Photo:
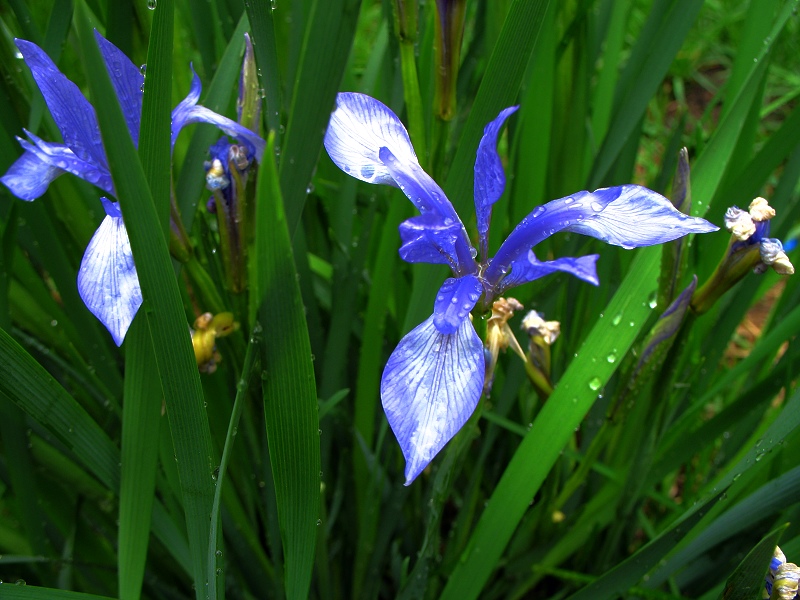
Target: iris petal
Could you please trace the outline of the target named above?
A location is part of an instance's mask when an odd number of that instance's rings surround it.
[[[400,161],[405,164],[419,164],[406,129],[398,117],[384,104],[367,95],[355,93],[338,93],[336,100],[336,108],[332,114],[324,140],[325,147],[333,162],[341,169],[352,176],[367,183],[397,185],[379,156],[380,149],[385,146]]]
[[[255,152],[256,158],[260,163],[265,145],[265,141],[255,133],[232,120],[217,113],[205,107],[196,104],[199,98],[201,90],[201,85],[199,77],[193,69],[193,80],[189,95],[175,107],[172,113],[172,121],[171,142],[173,147],[182,128],[188,124],[197,123],[205,123],[213,125],[228,135],[239,139],[250,144]]]
[[[439,332],[445,334],[451,334],[455,333],[474,307],[479,299],[482,292],[482,286],[478,277],[474,275],[468,275],[463,277],[447,279],[440,288],[434,306],[434,325]]]
[[[486,271],[486,280],[494,286],[509,270],[513,262],[542,240],[559,231],[571,231],[594,237],[611,244],[621,246],[628,249],[668,242],[688,234],[716,231],[717,227],[701,218],[687,216],[677,211],[667,199],[653,191],[639,185],[625,185],[588,192],[584,191],[550,202],[537,208],[522,220],[501,246]]]
[[[460,223],[452,223],[445,225],[442,218],[431,213],[410,218],[399,225],[399,230],[402,243],[399,252],[402,259],[409,263],[421,262],[435,264],[449,264],[455,271],[457,268],[457,257],[455,247],[461,235],[462,228]]]
[[[484,364],[483,346],[469,319],[463,320],[457,331],[450,335],[437,332],[432,316],[405,336],[392,354],[383,373],[381,384],[382,403],[390,425],[400,445],[406,460],[405,484],[409,485],[453,436],[461,429],[475,409],[480,398],[484,376]]]
[[[561,258],[550,261],[539,261],[531,249],[528,254],[515,260],[512,264],[511,272],[501,282],[497,294],[501,294],[505,290],[540,278],[559,271],[568,273],[595,286],[600,285],[596,270],[596,262],[600,255],[594,254],[576,258],[570,257]]]
[[[118,205],[102,198],[108,213],[90,241],[84,254],[77,280],[79,294],[88,308],[106,327],[117,345],[121,345],[128,329],[142,302],[142,298],[128,236],[121,216],[111,216],[119,214]]]
[[[125,118],[134,145],[138,146],[139,133],[141,116],[144,76],[129,58],[118,48],[106,39],[95,30],[95,36]]]
[[[454,246],[455,272],[459,274],[473,273],[478,269],[474,259],[474,253],[465,229],[456,211],[439,186],[416,162],[406,163],[399,160],[388,148],[384,147],[379,150],[379,156],[391,176],[403,192],[424,216],[430,214],[434,215],[441,220],[441,226],[445,227],[456,226],[457,238]]]
[[[0,182],[7,186],[14,195],[23,200],[31,201],[43,195],[52,181],[65,171],[51,165],[46,161],[39,158],[36,153],[26,150],[21,157],[13,163],[4,176],[0,177]]]
[[[478,231],[483,252],[487,246],[486,236],[488,232],[492,206],[503,194],[505,186],[505,179],[503,167],[496,147],[498,135],[506,119],[517,110],[519,106],[514,106],[505,109],[492,121],[485,127],[484,134],[478,147],[474,171],[474,196]]]
[[[33,144],[19,138],[20,143],[25,150],[35,155],[41,162],[70,173],[93,184],[109,194],[114,194],[113,182],[109,171],[104,167],[91,162],[84,161],[75,155],[71,148],[63,144],[46,142],[26,130],[26,134],[31,138]]]
[[[64,143],[82,160],[93,163],[104,168],[108,168],[95,111],[76,85],[64,76],[45,52],[34,43],[20,39],[15,39],[16,44],[29,68],[62,135]]]

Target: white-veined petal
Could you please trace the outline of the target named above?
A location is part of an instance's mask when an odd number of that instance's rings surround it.
[[[87,246],[78,275],[78,291],[86,306],[107,328],[117,345],[121,345],[128,329],[142,302],[142,297],[128,236],[121,216],[107,215],[104,219]],[[107,211],[113,214],[117,207],[104,199],[109,205]]]
[[[390,425],[406,459],[405,484],[409,485],[424,469],[449,440],[459,431],[474,411],[481,396],[485,368],[483,346],[469,318],[464,320],[454,334],[440,334],[435,327],[432,316],[405,336],[392,354],[384,370],[381,383],[381,399]]]

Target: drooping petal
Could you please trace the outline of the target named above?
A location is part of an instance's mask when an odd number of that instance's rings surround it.
[[[7,186],[14,195],[23,200],[31,201],[43,195],[52,181],[64,172],[39,158],[36,153],[26,150],[21,157],[14,162],[5,174],[0,178],[0,182]]]
[[[379,150],[379,156],[391,176],[404,193],[423,215],[434,214],[440,219],[443,226],[448,227],[454,225],[458,225],[458,235],[455,245],[456,271],[458,275],[475,272],[477,268],[474,258],[475,252],[472,248],[466,231],[456,211],[439,186],[416,162],[410,163],[405,163],[399,160],[388,148],[384,147]]]
[[[139,133],[141,117],[144,76],[132,61],[118,48],[102,36],[96,29],[95,36],[121,107],[134,144],[138,146]]]
[[[618,245],[628,249],[668,242],[688,234],[716,231],[717,227],[701,218],[691,217],[677,211],[667,199],[655,192],[638,185],[625,185],[588,192],[584,191],[548,203],[537,208],[522,220],[501,246],[486,272],[486,280],[494,286],[509,269],[513,261],[545,238],[559,231],[571,231],[594,237],[613,245]]]
[[[464,320],[454,334],[442,334],[437,331],[432,316],[403,338],[392,354],[382,375],[381,388],[382,403],[391,427],[406,459],[405,484],[409,485],[422,471],[442,448],[460,429],[474,411],[480,398],[483,383],[485,363],[482,344],[469,319]]]
[[[413,263],[420,262],[435,264],[447,264],[455,271],[457,267],[456,244],[462,233],[462,227],[460,223],[444,224],[444,219],[432,213],[425,214],[410,218],[400,224],[399,229],[402,244],[399,250],[400,257],[407,262]]]
[[[62,135],[64,143],[82,160],[102,167],[107,170],[108,166],[94,109],[75,84],[64,76],[45,52],[34,43],[20,39],[15,39],[16,44],[29,68]]]
[[[102,198],[107,214],[92,238],[84,254],[77,280],[79,293],[87,307],[103,324],[109,331],[117,345],[121,345],[128,329],[142,302],[142,297],[128,237],[118,205]]]
[[[25,129],[26,134],[30,137],[33,144],[23,139],[19,139],[20,143],[26,151],[35,155],[41,162],[70,173],[93,184],[109,194],[114,194],[113,182],[109,171],[104,167],[77,157],[69,147],[63,144],[46,142]]]
[[[190,92],[184,100],[179,103],[172,112],[171,142],[173,147],[182,128],[187,125],[194,123],[205,123],[213,125],[225,133],[251,145],[257,158],[260,163],[266,143],[260,136],[232,120],[217,113],[205,107],[196,104],[199,98],[202,89],[199,77],[193,69],[193,80]]]
[[[539,261],[531,249],[526,255],[521,256],[512,262],[511,271],[501,282],[497,295],[511,288],[540,278],[558,271],[565,272],[594,285],[600,285],[596,270],[596,262],[600,255],[594,254],[576,258],[570,257],[561,258],[550,261]]]
[[[384,104],[369,96],[357,93],[338,93],[336,100],[336,108],[332,114],[324,139],[324,145],[332,161],[341,169],[352,176],[368,183],[398,185],[379,156],[380,148],[385,147],[403,164],[419,164],[408,134],[400,119]]]
[[[474,170],[474,197],[477,221],[477,227],[480,238],[482,254],[488,246],[487,237],[491,214],[491,207],[503,194],[505,186],[504,170],[497,151],[497,139],[500,131],[506,119],[517,110],[518,105],[504,109],[493,121],[486,125],[483,136],[478,148]]]
[[[482,285],[478,277],[473,274],[458,278],[449,278],[441,286],[434,305],[434,325],[441,334],[452,334],[456,332],[474,307],[479,299],[483,290]]]

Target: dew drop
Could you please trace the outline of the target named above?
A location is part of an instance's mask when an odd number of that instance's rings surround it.
[[[595,201],[592,201],[590,205],[593,210],[597,212],[601,212],[604,210],[604,206],[600,203]]]
[[[618,313],[612,320],[612,325],[615,326],[619,325],[619,324],[621,321],[622,317],[622,313]]]
[[[218,558],[221,557],[222,557],[223,553],[221,550],[217,550],[215,553],[215,554]]]
[[[532,218],[536,218],[543,214],[546,210],[544,206],[540,206],[536,208],[532,214]]]
[[[154,10],[157,6],[157,0],[147,0],[147,8],[150,10]]]
[[[611,352],[607,357],[607,362],[612,364],[616,362],[617,358],[615,353]]]
[[[656,293],[653,293],[650,297],[648,304],[651,309],[655,309],[658,305],[657,297]]]
[[[598,391],[602,385],[602,381],[597,377],[594,377],[589,383],[589,388],[593,391]]]

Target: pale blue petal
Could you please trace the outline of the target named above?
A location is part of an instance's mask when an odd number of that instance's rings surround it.
[[[121,107],[134,144],[138,146],[139,133],[141,117],[144,77],[139,68],[118,48],[102,36],[96,29],[95,36]]]
[[[478,230],[482,252],[488,247],[487,237],[491,214],[492,205],[502,196],[505,186],[505,179],[503,167],[496,147],[498,135],[506,119],[517,110],[519,106],[514,106],[505,109],[492,121],[486,125],[483,136],[478,148],[474,170],[474,197]]]
[[[41,162],[70,173],[93,184],[109,194],[114,194],[113,182],[109,171],[104,167],[91,162],[85,161],[76,156],[68,146],[58,143],[46,142],[26,130],[26,134],[31,138],[33,144],[22,139],[18,138],[20,143],[25,150],[35,155]]]
[[[445,225],[442,218],[432,213],[425,214],[410,218],[400,224],[399,229],[402,244],[399,250],[400,257],[409,263],[421,262],[435,264],[447,264],[456,272],[458,264],[455,247],[462,234],[462,227],[460,223],[452,223]]]
[[[588,192],[584,191],[548,203],[537,208],[523,219],[501,246],[486,271],[485,276],[490,285],[495,285],[510,269],[512,263],[545,238],[559,231],[571,231],[595,237],[610,244],[621,246],[628,249],[667,242],[691,233],[700,233],[716,231],[717,227],[701,218],[691,217],[677,211],[667,199],[655,192],[638,185],[625,185]]]
[[[36,153],[26,150],[20,158],[15,161],[0,180],[14,195],[23,200],[31,201],[43,195],[52,181],[65,171],[52,166],[47,162],[40,159]]]
[[[701,218],[688,216],[676,210],[669,200],[656,192],[638,185],[624,185],[618,198],[608,204],[598,213],[589,198],[589,202],[592,213],[587,213],[585,219],[570,224],[565,230],[595,237],[607,243],[628,249],[665,243],[692,233],[703,233],[717,231],[718,227]]]
[[[468,275],[463,277],[447,279],[440,288],[434,304],[434,324],[439,333],[452,334],[456,332],[479,300],[483,290],[482,285],[478,277],[474,275]]]
[[[419,475],[442,448],[463,426],[474,411],[481,396],[485,368],[483,346],[469,319],[463,321],[457,332],[448,335],[437,332],[432,316],[405,336],[392,354],[384,370],[381,382],[381,399],[390,425],[399,443],[406,460],[405,478],[407,486]]]
[[[338,93],[336,100],[336,108],[332,114],[324,139],[324,145],[332,161],[341,169],[352,176],[368,183],[396,185],[393,177],[388,171],[379,156],[380,149],[385,146],[397,159],[405,164],[419,164],[408,134],[400,119],[384,104],[369,96],[357,93]]]
[[[16,44],[29,68],[62,135],[64,143],[72,150],[79,159],[107,169],[108,166],[94,109],[75,84],[64,76],[45,52],[34,43],[20,39],[15,39]]]
[[[104,199],[104,204],[108,214],[104,219],[87,246],[78,275],[78,291],[86,306],[103,324],[109,331],[117,345],[121,345],[128,329],[142,302],[142,297],[127,233],[121,216],[110,216],[118,213],[117,205]]]
[[[250,144],[253,148],[257,161],[261,161],[266,142],[260,136],[232,120],[217,113],[205,107],[196,104],[198,100],[202,89],[199,77],[193,70],[193,80],[189,95],[175,107],[172,113],[171,144],[173,148],[182,127],[194,123],[205,123],[213,125],[228,135]]]
[[[576,258],[570,257],[561,258],[550,261],[539,261],[531,249],[528,254],[520,257],[512,262],[511,272],[502,280],[496,294],[500,294],[509,289],[559,271],[568,273],[593,285],[600,285],[596,270],[596,262],[600,255],[594,254]]]

